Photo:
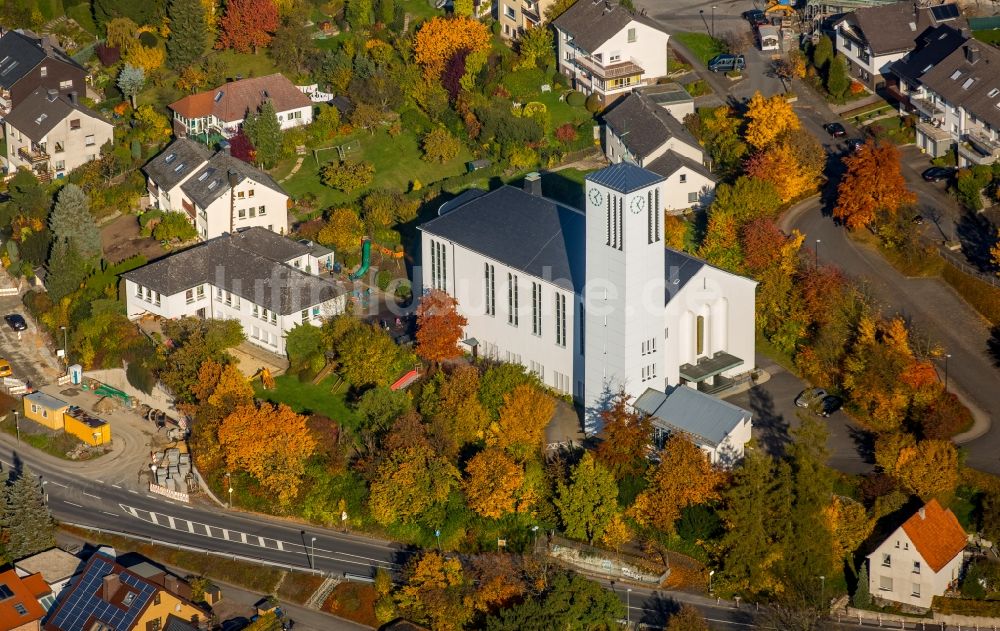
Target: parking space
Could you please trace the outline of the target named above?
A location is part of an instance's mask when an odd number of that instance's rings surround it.
[[[24,316],[27,326],[25,331],[15,331],[5,322],[0,319],[0,356],[11,364],[13,377],[30,382],[35,387],[52,382],[63,373],[62,365],[45,343],[36,325],[26,310],[19,295],[0,296],[0,316],[16,313]]]

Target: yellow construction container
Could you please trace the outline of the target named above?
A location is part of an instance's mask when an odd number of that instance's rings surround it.
[[[57,398],[42,392],[34,392],[23,397],[23,409],[24,417],[52,430],[62,430],[64,426],[64,413],[70,408],[69,404]]]
[[[93,416],[75,406],[67,409],[64,414],[64,428],[66,432],[76,437],[83,442],[91,446],[110,445],[111,441],[111,431],[110,424],[103,420]]]

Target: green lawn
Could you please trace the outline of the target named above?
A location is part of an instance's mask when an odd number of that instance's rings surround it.
[[[64,432],[54,432],[48,430],[28,419],[21,418],[19,422],[20,432],[20,441],[49,454],[67,460],[67,454],[82,443],[76,437]],[[18,430],[12,416],[0,423],[0,429],[13,436],[18,436]],[[92,451],[91,458],[103,455],[101,451]]]
[[[220,59],[227,69],[229,75],[234,78],[239,75],[245,78],[253,76],[257,77],[280,72],[269,56],[262,49],[256,55],[251,53],[240,53],[230,50],[219,51],[214,53],[215,58]]]
[[[285,403],[298,413],[323,415],[346,426],[355,427],[358,421],[356,413],[348,407],[345,400],[349,385],[343,382],[334,393],[334,386],[339,381],[336,375],[328,377],[317,385],[299,381],[297,377],[292,375],[281,375],[275,379],[276,387],[272,390],[264,390],[255,382],[256,397],[276,403]]]
[[[98,30],[92,15],[89,3],[83,3],[72,6],[66,9],[66,15],[77,22],[81,27],[95,37],[98,35]]]
[[[1000,29],[983,29],[979,30],[974,30],[972,34],[974,38],[980,41],[996,46],[1000,45]]]
[[[683,32],[675,34],[675,39],[685,46],[694,55],[704,64],[707,64],[710,59],[716,55],[728,52],[728,48],[723,41],[710,37],[708,34],[695,32]]]
[[[319,166],[311,153],[307,155],[299,171],[282,185],[295,199],[310,191],[317,196],[317,205],[322,208],[350,202],[363,194],[366,190],[385,189],[400,192],[408,191],[413,180],[418,180],[424,185],[465,172],[465,162],[472,159],[471,152],[464,146],[456,158],[442,165],[422,161],[418,137],[405,130],[397,138],[391,137],[387,131],[378,131],[374,135],[361,131],[337,140],[338,144],[353,144],[358,149],[347,154],[347,160],[362,160],[372,162],[375,167],[375,181],[368,189],[348,194],[324,185],[320,179],[319,171],[325,164],[339,160],[337,151],[331,149],[319,152]],[[280,180],[290,171],[295,161],[291,160],[278,165],[272,172],[274,177]]]

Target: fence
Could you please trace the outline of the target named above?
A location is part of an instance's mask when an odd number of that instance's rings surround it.
[[[831,613],[830,617],[839,623],[876,626],[887,629],[895,629],[921,631],[987,631],[1000,631],[1000,620],[993,618],[934,613],[932,618],[919,619],[914,617],[883,613],[847,607],[840,611]]]
[[[939,252],[946,262],[965,274],[972,276],[978,280],[988,283],[994,287],[1000,288],[1000,278],[994,275],[983,272],[965,263],[959,255],[943,246],[940,246]]]
[[[980,17],[968,18],[969,27],[973,30],[984,30],[1000,28],[1000,17],[996,16],[990,17]]]

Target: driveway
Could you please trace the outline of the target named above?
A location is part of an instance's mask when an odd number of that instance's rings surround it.
[[[745,392],[727,398],[726,400],[753,413],[753,436],[768,453],[777,456],[782,455],[791,439],[791,431],[799,426],[803,415],[813,413],[796,407],[794,401],[800,392],[810,386],[798,377],[765,357],[758,355],[756,365],[770,373],[770,379]],[[873,470],[872,436],[859,426],[843,411],[838,411],[824,421],[829,431],[826,447],[829,453],[828,464],[835,469],[850,474],[863,474]]]
[[[52,382],[64,372],[61,362],[46,345],[38,328],[22,302],[20,294],[0,297],[0,316],[15,313],[23,315],[28,327],[26,331],[15,332],[6,322],[0,321],[0,356],[10,362],[14,377],[29,382],[35,387]],[[7,275],[5,271],[0,271],[0,286],[11,286],[15,283]]]

